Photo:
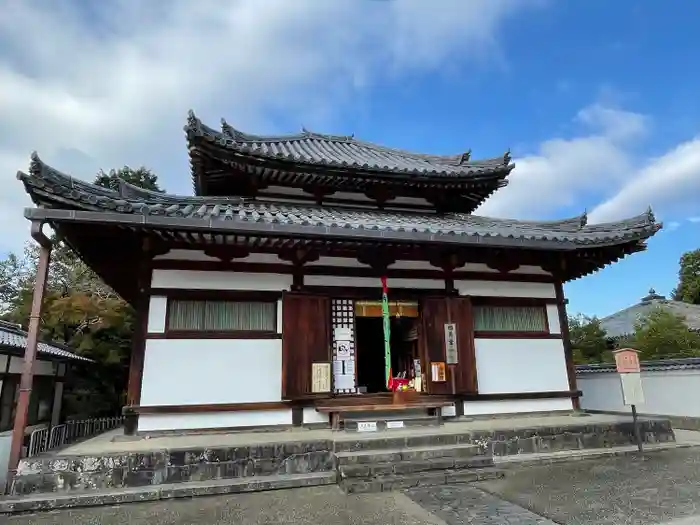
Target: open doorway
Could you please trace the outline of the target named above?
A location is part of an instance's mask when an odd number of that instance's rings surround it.
[[[385,377],[383,320],[381,316],[356,317],[356,344],[357,378],[358,384],[362,392],[371,393],[388,392]],[[415,331],[415,318],[401,317],[391,317],[390,322],[391,340],[390,338],[392,369],[394,377],[405,372],[407,378],[413,378],[414,360],[418,358],[416,340],[412,336]]]

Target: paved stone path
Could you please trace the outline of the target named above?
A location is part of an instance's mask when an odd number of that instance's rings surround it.
[[[475,487],[461,485],[415,489],[408,491],[406,495],[424,508],[445,521],[448,525],[470,523],[484,525],[556,525],[552,521],[535,514],[523,508],[488,494]]]
[[[641,457],[629,455],[546,465],[535,465],[514,470],[502,480],[479,484],[480,488],[546,516],[556,522],[571,525],[653,525],[686,518],[678,524],[689,525],[694,522],[700,525],[700,446],[653,452]]]

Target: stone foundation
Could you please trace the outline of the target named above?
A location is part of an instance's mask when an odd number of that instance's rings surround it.
[[[357,458],[373,450],[373,460],[387,470],[383,475],[408,475],[401,469],[409,469],[418,480],[420,468],[431,470],[435,478],[450,483],[449,471],[461,470],[463,466],[484,467],[492,465],[492,457],[534,453],[607,448],[635,444],[634,430],[631,422],[579,424],[577,419],[572,425],[487,431],[449,432],[449,423],[439,431],[415,433],[408,431],[388,431],[354,437],[342,432],[331,439],[229,447],[156,450],[145,453],[115,454],[101,456],[63,456],[41,457],[22,460],[11,490],[11,496],[77,494],[144,487],[170,486],[227,480],[257,480],[253,486],[267,487],[258,480],[292,476],[297,486],[305,486],[304,476],[312,477],[324,474],[324,483],[338,478],[338,472],[344,470],[344,476],[366,480],[366,476],[349,475],[352,471],[351,464],[363,462]],[[676,441],[669,420],[641,420],[641,436],[645,443],[664,443]],[[454,452],[419,450],[432,447],[448,449],[457,445],[476,465],[459,465]],[[480,479],[480,475],[458,472],[468,480]],[[400,486],[393,478],[382,485]],[[405,465],[397,467],[395,458],[400,458]],[[381,473],[371,471],[373,479]],[[447,474],[438,472],[445,467]]]

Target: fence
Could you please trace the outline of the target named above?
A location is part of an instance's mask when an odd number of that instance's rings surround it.
[[[69,421],[63,424],[35,430],[31,434],[27,453],[27,457],[32,457],[44,452],[77,442],[82,440],[116,428],[123,424],[124,417],[113,417],[111,418],[100,418],[94,419]]]

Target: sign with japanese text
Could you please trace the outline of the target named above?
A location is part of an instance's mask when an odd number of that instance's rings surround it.
[[[624,348],[613,352],[615,358],[617,373],[640,373],[640,366],[637,349]]]
[[[456,330],[456,323],[444,323],[445,341],[445,349],[446,363],[449,365],[454,364],[458,364],[457,337]]]

